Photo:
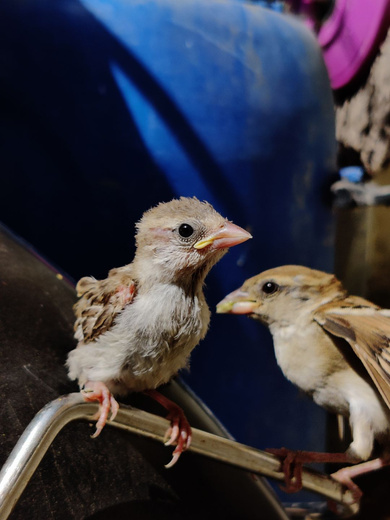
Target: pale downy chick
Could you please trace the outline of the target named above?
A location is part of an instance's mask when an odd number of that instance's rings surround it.
[[[390,463],[388,448],[390,443],[390,310],[383,309],[362,298],[349,295],[334,275],[300,266],[282,266],[264,272],[246,281],[241,288],[228,295],[218,304],[217,313],[246,314],[268,326],[273,338],[277,363],[287,378],[312,397],[315,402],[330,411],[349,418],[353,440],[345,454],[318,454],[303,451],[299,462],[356,462],[368,460],[372,454],[375,440],[383,447],[383,457],[349,468],[344,468],[332,476],[350,487],[358,499],[361,490],[350,480],[358,475]]]
[[[100,413],[96,427],[96,436],[102,430],[110,410],[114,418],[119,406],[112,394],[124,395],[132,391],[146,391],[170,411],[172,422],[168,444],[177,442],[172,464],[176,461],[181,452],[189,446],[191,439],[191,429],[179,407],[154,390],[168,381],[187,365],[191,350],[205,337],[210,319],[210,312],[203,293],[204,280],[213,265],[220,260],[230,247],[252,238],[249,233],[225,219],[209,204],[193,198],[181,198],[157,206],[147,211],[137,224],[136,253],[131,264],[110,271],[107,279],[97,280],[91,277],[82,278],[76,286],[80,299],[75,306],[76,317],[75,336],[78,341],[77,348],[69,353],[67,363],[70,378],[78,381],[86,401],[100,401]]]

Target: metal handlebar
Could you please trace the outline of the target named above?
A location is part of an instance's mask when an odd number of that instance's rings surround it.
[[[0,519],[6,520],[55,437],[65,425],[74,420],[83,419],[91,421],[99,406],[94,403],[85,403],[80,393],[73,393],[59,398],[47,404],[32,420],[21,436],[0,472]],[[193,428],[192,443],[189,450],[204,456],[274,479],[282,481],[284,476],[280,469],[280,461],[273,455],[216,435]],[[116,418],[106,424],[155,440],[163,442],[165,432],[169,424],[166,419],[134,408],[121,406]],[[359,508],[354,502],[351,492],[329,477],[316,471],[304,468],[302,474],[303,488],[320,494],[343,505],[348,513],[355,513]]]

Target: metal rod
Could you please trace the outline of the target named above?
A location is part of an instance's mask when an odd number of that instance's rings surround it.
[[[6,520],[11,512],[47,450],[60,430],[68,423],[77,419],[91,420],[98,408],[97,404],[84,402],[79,392],[64,396],[49,403],[36,415],[21,436],[0,472],[0,519]],[[280,463],[276,457],[268,453],[244,445],[194,428],[190,451],[276,480],[283,481],[283,473],[279,471]],[[119,411],[115,420],[106,424],[155,440],[163,442],[165,432],[170,423],[166,419],[137,409],[122,406]],[[302,482],[305,489],[318,493],[343,505],[347,512],[354,513],[358,509],[349,490],[345,490],[341,485],[326,475],[307,469],[303,469]]]

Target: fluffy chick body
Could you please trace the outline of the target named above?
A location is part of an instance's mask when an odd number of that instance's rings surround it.
[[[122,310],[112,327],[94,341],[74,350],[68,359],[69,375],[72,379],[78,379],[81,386],[88,381],[103,381],[113,394],[123,395],[131,391],[142,391],[155,388],[167,382],[181,369],[187,366],[189,356],[194,347],[205,337],[210,322],[210,312],[206,303],[201,286],[197,288],[195,294],[187,294],[183,287],[173,284],[157,283],[146,291],[141,288],[133,302]]]
[[[75,306],[76,317],[75,336],[79,345],[69,354],[67,363],[70,378],[78,380],[80,386],[92,381],[103,382],[113,394],[118,394],[153,389],[169,380],[182,368],[187,366],[190,352],[206,334],[210,319],[210,313],[203,292],[204,280],[213,265],[221,259],[230,246],[238,244],[248,239],[251,235],[221,216],[210,204],[191,198],[182,198],[158,205],[147,211],[137,225],[136,243],[137,248],[133,263],[110,271],[108,278],[100,281],[88,276],[78,281],[77,290],[81,298]]]

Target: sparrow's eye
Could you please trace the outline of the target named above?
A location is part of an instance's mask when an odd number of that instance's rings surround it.
[[[279,288],[278,284],[277,284],[273,282],[269,281],[270,282],[266,282],[262,287],[262,291],[267,294],[272,294],[276,292]]]
[[[180,225],[179,230],[178,230],[181,237],[185,238],[189,238],[194,232],[194,230],[192,226],[188,224],[184,223]]]

